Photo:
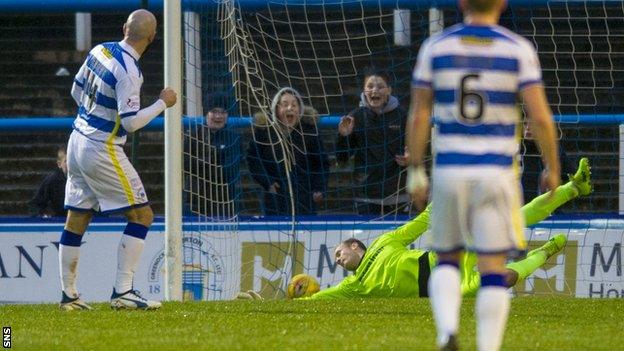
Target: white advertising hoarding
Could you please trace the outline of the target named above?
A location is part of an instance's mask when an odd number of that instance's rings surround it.
[[[341,240],[354,236],[369,244],[379,235],[396,227],[400,223],[388,222],[355,223],[344,222],[309,222],[298,224],[296,234],[298,244],[292,247],[292,234],[288,223],[271,223],[255,222],[238,224],[235,231],[190,224],[185,225],[183,278],[186,298],[211,300],[230,299],[239,291],[253,289],[268,297],[280,296],[279,291],[285,289],[290,275],[305,272],[317,278],[323,288],[334,285],[348,274],[334,262],[333,249]],[[550,259],[545,266],[516,287],[516,294],[556,294],[581,297],[600,298],[624,297],[624,283],[622,273],[622,243],[624,226],[620,220],[598,221],[592,223],[548,222],[535,229],[527,229],[526,234],[532,247],[541,246],[552,234],[564,232],[568,235],[569,243],[562,253]],[[58,302],[60,298],[58,242],[62,228],[62,223],[0,223],[0,302]],[[86,301],[107,301],[111,294],[116,272],[117,245],[125,223],[93,223],[84,237],[79,266],[78,289]],[[163,299],[162,273],[163,265],[163,224],[157,222],[149,232],[141,262],[135,276],[134,287],[150,299]],[[420,238],[412,247],[424,247]]]

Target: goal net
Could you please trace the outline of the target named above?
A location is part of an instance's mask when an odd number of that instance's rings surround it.
[[[421,43],[432,33],[462,20],[456,8],[432,8],[429,1],[345,0],[275,0],[264,3],[239,0],[219,0],[219,4],[198,2],[185,13],[185,74],[187,114],[198,117],[185,131],[185,289],[191,298],[226,299],[250,288],[269,298],[282,297],[291,275],[305,272],[318,278],[323,288],[337,283],[347,274],[334,263],[333,248],[344,239],[355,236],[366,244],[417,214],[409,205],[404,186],[405,169],[402,165],[406,111],[409,104],[411,73]],[[624,50],[621,25],[624,9],[620,1],[550,1],[535,6],[514,3],[503,15],[502,24],[535,43],[543,68],[546,90],[558,123],[562,147],[566,151],[565,171],[573,172],[580,157],[590,157],[595,191],[560,208],[559,213],[604,213],[617,211],[618,193],[618,127],[601,121],[622,112],[624,70],[621,61]],[[577,290],[587,289],[592,279],[601,282],[611,279],[610,254],[619,252],[623,234],[613,219],[601,230],[588,220],[574,226],[555,222],[526,232],[535,245],[560,232],[568,233],[571,243],[563,255],[554,258],[554,263],[527,280],[518,293],[555,292],[580,296]],[[539,152],[528,137],[523,143],[524,182],[527,201],[538,194]],[[217,106],[230,113],[226,128],[214,130],[202,116]],[[354,124],[350,130],[346,121],[340,129],[342,116],[353,116]],[[589,277],[591,265],[604,261],[602,268]],[[381,99],[380,113],[369,113]],[[425,247],[419,240],[414,247]],[[597,229],[602,235],[590,235]],[[580,273],[566,274],[578,268]]]

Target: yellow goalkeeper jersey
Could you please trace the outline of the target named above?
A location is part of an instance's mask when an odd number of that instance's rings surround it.
[[[336,286],[320,291],[309,299],[321,299],[367,297],[427,297],[426,287],[431,267],[435,265],[436,260],[434,256],[423,250],[410,250],[407,246],[428,229],[430,210],[428,206],[419,216],[402,226],[391,232],[384,234],[374,241],[367,250],[354,274],[346,278]]]

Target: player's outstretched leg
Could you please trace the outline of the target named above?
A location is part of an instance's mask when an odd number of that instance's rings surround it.
[[[528,226],[538,223],[549,216],[556,209],[579,196],[585,196],[590,194],[593,190],[591,179],[591,167],[587,158],[582,158],[579,162],[578,169],[574,175],[569,175],[569,182],[558,187],[554,192],[552,197],[547,193],[534,198],[531,202],[522,207],[522,211],[525,218],[525,224]]]
[[[568,175],[569,181],[573,183],[578,192],[578,196],[586,196],[592,193],[593,187],[591,181],[591,169],[590,164],[588,158],[582,158],[579,162],[578,169],[574,175],[570,174]]]
[[[567,243],[567,238],[565,234],[557,234],[548,240],[545,244],[538,248],[528,252],[527,257],[529,257],[540,254],[545,255],[547,260],[554,255],[560,252],[564,248]]]
[[[529,252],[524,260],[511,263],[506,266],[506,267],[513,272],[509,272],[507,279],[507,285],[510,287],[515,285],[519,281],[525,279],[536,270],[543,265],[544,265],[549,258],[562,251],[567,242],[567,237],[563,234],[557,234],[550,239],[542,246]]]
[[[567,242],[567,237],[563,234],[559,234],[552,237],[549,241],[539,248],[531,251],[527,254],[527,258],[520,261],[511,263],[506,265],[507,271],[505,279],[507,287],[513,287],[519,281],[525,279],[537,269],[543,265],[549,258],[558,253],[564,248]],[[463,260],[463,272],[467,273],[462,275],[461,289],[463,297],[475,297],[481,285],[480,273],[474,269],[475,264],[474,260]]]

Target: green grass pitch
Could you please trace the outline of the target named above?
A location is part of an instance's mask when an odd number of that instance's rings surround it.
[[[329,349],[350,350],[433,350],[435,333],[428,299],[357,299],[334,301],[243,301],[167,303],[159,311],[112,311],[107,304],[95,304],[93,311],[61,312],[56,305],[0,305],[0,326],[12,326],[12,348],[19,350],[186,350],[282,350],[286,349],[307,350]],[[624,350],[624,304],[621,299],[608,299],[602,300],[566,298],[527,297],[514,299],[502,350]],[[475,350],[474,299],[465,299],[462,308],[462,318],[459,339],[462,349]]]

